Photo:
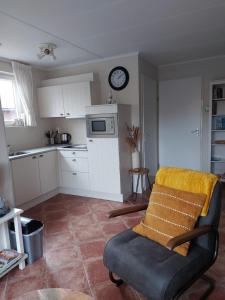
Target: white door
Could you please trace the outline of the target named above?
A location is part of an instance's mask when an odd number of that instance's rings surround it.
[[[119,147],[117,138],[95,138],[91,139],[87,139],[87,143],[89,160],[89,167],[90,181],[91,189],[98,192],[111,193],[121,193],[120,182],[119,159]]]
[[[44,118],[55,117],[63,117],[64,115],[64,107],[62,93],[62,87],[60,86],[50,86],[48,87],[44,87],[38,88],[38,100],[40,117]]]
[[[91,105],[91,99],[90,82],[80,82],[76,83],[68,84],[62,86],[63,95],[65,111],[66,116],[72,116],[81,117],[85,115],[85,107],[89,105]]]
[[[142,103],[143,132],[142,148],[143,158],[143,166],[150,169],[150,176],[154,177],[157,171],[158,167],[158,114],[157,91],[157,82],[149,77],[142,75],[141,78]]]
[[[56,151],[53,151],[45,153],[38,155],[39,169],[40,173],[41,193],[44,194],[53,190],[57,188],[58,184],[58,176],[57,159],[57,155]]]
[[[159,85],[159,160],[160,166],[175,166],[201,170],[201,109],[201,78],[196,77],[194,78],[190,78],[165,81],[161,81]]]
[[[15,201],[17,206],[20,205],[37,197],[40,196],[41,192],[40,181],[39,173],[38,158],[36,155],[28,157],[12,160],[11,164],[12,164],[13,183],[14,187]]]

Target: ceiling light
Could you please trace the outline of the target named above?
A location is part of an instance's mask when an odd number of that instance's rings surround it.
[[[56,45],[52,43],[47,43],[45,44],[41,44],[39,47],[39,51],[41,52],[37,54],[37,56],[40,60],[45,57],[46,57],[46,56],[51,58],[52,60],[56,60],[56,57],[54,53],[54,49],[56,49]]]

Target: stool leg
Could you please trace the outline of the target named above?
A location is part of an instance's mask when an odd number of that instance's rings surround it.
[[[150,184],[149,174],[147,174],[147,178],[149,186],[150,191],[152,191],[151,182]]]
[[[138,177],[136,187],[136,197],[137,199],[138,186],[139,186],[140,174],[138,174]]]

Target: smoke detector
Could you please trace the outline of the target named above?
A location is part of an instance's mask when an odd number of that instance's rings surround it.
[[[41,44],[39,47],[40,53],[37,54],[37,56],[40,60],[44,58],[45,57],[49,57],[53,60],[56,60],[56,56],[54,54],[54,49],[56,49],[56,45],[52,43],[44,43],[46,44]]]

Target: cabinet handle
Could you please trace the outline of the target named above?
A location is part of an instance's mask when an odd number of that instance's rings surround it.
[[[75,159],[71,160],[74,162],[77,160]]]
[[[75,153],[77,152],[72,152],[73,155],[77,154]]]
[[[77,175],[77,173],[72,173],[72,175]]]
[[[89,142],[93,142],[92,138],[91,140],[90,138]]]
[[[42,154],[40,155],[39,156],[39,157],[43,157],[45,155]]]
[[[65,114],[70,115],[70,113],[67,113]]]
[[[63,116],[65,114],[61,113],[60,112],[60,116]]]
[[[33,156],[32,159],[36,159],[36,156]]]

